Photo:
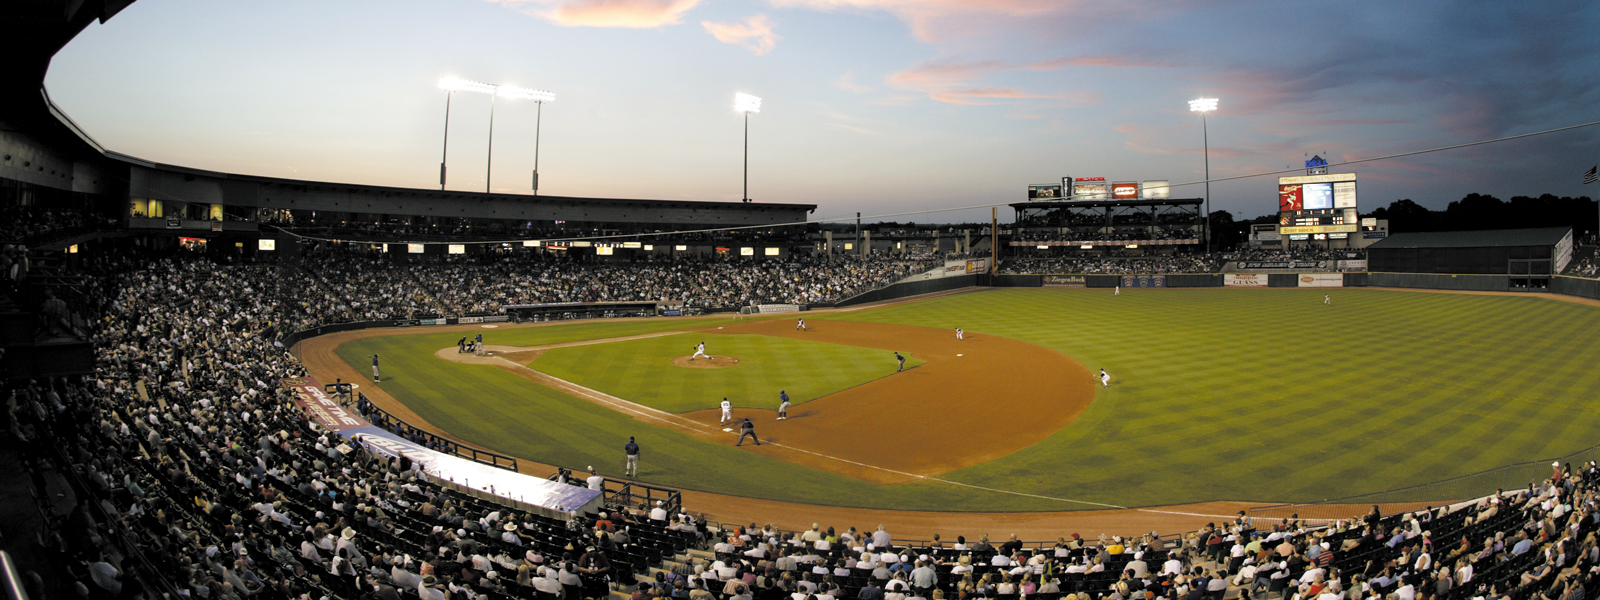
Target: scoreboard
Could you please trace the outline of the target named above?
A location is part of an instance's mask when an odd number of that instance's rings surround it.
[[[1279,178],[1279,233],[1292,241],[1349,239],[1350,234],[1360,232],[1356,190],[1357,175],[1353,173],[1323,174]]]

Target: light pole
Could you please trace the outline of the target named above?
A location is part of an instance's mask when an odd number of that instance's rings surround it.
[[[750,113],[759,112],[761,99],[752,95],[741,93],[735,93],[735,110],[744,113],[744,188],[742,201],[747,203],[751,201],[748,192],[748,118]]]
[[[537,195],[539,187],[539,175],[538,171],[540,136],[540,130],[542,126],[542,104],[546,102],[552,102],[556,99],[553,92],[506,86],[501,86],[497,94],[511,98],[532,100],[537,104],[536,117],[536,132],[535,159],[532,182],[533,195]]]
[[[448,124],[448,117],[450,98],[449,93],[456,91],[467,91],[491,94],[491,110],[489,124],[488,147],[486,170],[486,193],[491,192],[492,160],[492,145],[495,99],[502,96],[515,99],[532,99],[539,103],[542,117],[542,102],[554,100],[554,93],[506,85],[488,84],[458,79],[453,77],[446,77],[439,80],[439,86],[447,91],[447,103],[445,137],[445,148],[447,154]],[[537,192],[537,159],[538,133],[536,128],[536,153],[534,187]],[[445,162],[441,161],[441,189],[443,189],[445,176]]]
[[[1198,112],[1202,115],[1203,142],[1205,169],[1205,200],[1203,230],[1205,238],[1207,254],[1211,253],[1210,216],[1209,199],[1209,159],[1208,136],[1206,121],[1206,113],[1217,109],[1218,102],[1217,98],[1201,98],[1189,101],[1189,107],[1192,112]]]

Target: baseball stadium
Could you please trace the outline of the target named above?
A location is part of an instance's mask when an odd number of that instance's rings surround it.
[[[1356,195],[1391,183],[1317,155],[1286,171],[1217,175],[1190,182],[1064,177],[999,200],[825,219],[838,205],[750,200],[750,118],[762,100],[741,93],[746,189],[738,200],[539,194],[538,161],[519,191],[462,188],[450,179],[450,106],[478,93],[545,104],[553,93],[443,78],[446,151],[437,186],[354,183],[160,162],[109,149],[44,89],[54,61],[115,17],[169,9],[124,0],[43,0],[0,7],[16,55],[0,88],[0,263],[6,268],[0,361],[7,397],[0,563],[9,598],[179,599],[632,600],[1252,600],[1579,600],[1599,583],[1600,377],[1598,204],[1588,198],[1514,198],[1524,215],[1420,227],[1416,215]],[[1248,223],[1211,209],[1211,184],[1239,180],[1264,199],[1266,216]],[[905,213],[936,220],[958,209],[967,221],[930,225],[889,221]],[[1591,123],[1463,145],[1487,144],[1595,125]],[[752,47],[706,21],[717,41]]]

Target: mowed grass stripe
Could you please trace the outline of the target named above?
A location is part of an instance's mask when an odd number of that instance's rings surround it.
[[[552,349],[530,365],[533,369],[634,402],[673,413],[716,408],[726,396],[735,407],[777,409],[780,391],[787,391],[794,406],[895,373],[898,364],[883,350],[758,335],[718,335],[684,334],[667,336]],[[708,354],[738,358],[737,365],[716,369],[684,367],[673,364],[672,358],[693,355],[695,345],[705,340]],[[908,368],[923,361],[909,357]]]
[[[807,316],[949,328],[1009,337],[1055,349],[1114,376],[1113,383],[1075,423],[1023,451],[947,475],[962,482],[1024,492],[1125,505],[1152,505],[1224,499],[1302,501],[1390,489],[1580,449],[1590,444],[1574,434],[1600,425],[1600,412],[1590,401],[1600,390],[1589,366],[1600,360],[1600,309],[1544,299],[1361,290],[1125,290],[1119,298],[1099,290],[1000,289],[844,314]],[[1073,506],[927,483],[886,488],[822,474],[778,460],[751,464],[741,451],[709,444],[699,469],[745,474],[743,469],[759,468],[761,485],[732,484],[740,495],[840,505],[965,510],[1061,509]],[[584,435],[526,435],[528,456],[565,456],[570,466],[597,456],[620,460],[620,441],[602,438],[643,426],[622,416],[620,423],[577,427]],[[549,416],[548,428],[566,422],[620,419],[585,403],[559,410],[535,410],[544,403],[574,401],[546,390],[538,405],[506,398],[515,409],[484,413],[509,420],[531,411]],[[728,489],[713,478],[668,471],[652,475],[661,483],[696,489]],[[634,362],[593,348],[592,367],[640,378]],[[797,352],[794,360],[839,368],[829,357]],[[515,436],[516,426],[502,424],[483,429],[486,436]],[[616,338],[606,324],[587,325],[586,335]],[[545,340],[577,335],[557,330],[543,333]],[[469,378],[441,380],[453,385],[471,385]],[[1323,293],[1332,293],[1334,306],[1321,305]]]

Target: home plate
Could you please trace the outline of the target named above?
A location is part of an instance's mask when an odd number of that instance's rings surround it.
[[[956,356],[960,357],[964,356],[964,354],[957,354]]]

